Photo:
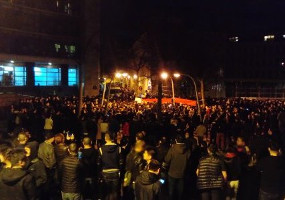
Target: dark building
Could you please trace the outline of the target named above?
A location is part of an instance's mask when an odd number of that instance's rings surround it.
[[[98,38],[99,29],[96,30],[99,13],[93,14],[89,11],[96,5],[96,1],[58,0],[0,0],[0,83],[1,91],[36,95],[55,94],[76,94],[78,91],[80,69],[82,68],[83,81],[90,81],[90,74],[95,76],[91,78],[97,80],[99,69],[94,51],[98,52],[98,48],[93,47],[95,42],[98,47],[98,39],[94,39],[90,40],[90,35],[94,38]],[[94,92],[93,87],[96,83],[93,80],[91,90],[89,84],[85,84],[85,93],[90,95]],[[94,55],[87,54],[87,49]],[[85,45],[87,40],[89,40],[89,46]],[[96,26],[90,24],[91,20]],[[84,75],[88,72],[88,76]],[[93,12],[98,10],[96,8]]]
[[[285,83],[284,79],[285,75],[285,34],[281,32],[277,33],[269,33],[261,35],[260,34],[242,35],[235,35],[230,37],[228,42],[227,49],[226,62],[224,74],[226,90],[226,96],[235,97],[285,97]]]

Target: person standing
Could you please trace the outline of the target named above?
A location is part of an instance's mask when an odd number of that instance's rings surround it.
[[[162,184],[159,180],[160,167],[160,163],[156,160],[151,160],[148,165],[148,169],[143,171],[137,178],[135,184],[135,192],[136,200],[157,200],[159,196],[161,190]]]
[[[191,152],[190,151],[186,146],[183,136],[179,135],[177,135],[175,140],[176,142],[169,150],[165,158],[165,166],[169,168],[168,173],[169,195],[170,200],[177,199],[179,200],[182,199],[184,187],[184,178],[185,172]],[[175,191],[177,191],[177,195],[175,195]]]
[[[21,149],[16,149],[11,152],[10,157],[11,164],[11,168],[3,168],[0,173],[0,199],[3,200],[9,200],[13,199],[18,200],[35,200],[36,198],[36,184],[34,178],[23,169],[26,164],[27,160],[26,154],[25,150]]]
[[[68,148],[69,155],[65,158],[62,161],[59,168],[59,178],[61,181],[62,200],[79,200],[81,199],[80,186],[80,176],[81,166],[79,160],[77,156],[77,146],[75,143],[71,143]]]
[[[208,154],[205,158],[200,159],[198,168],[196,172],[197,176],[197,187],[201,194],[201,199],[204,200],[220,200],[222,197],[222,189],[224,185],[224,183],[227,179],[227,174],[225,166],[223,161],[216,155],[217,148],[215,145],[211,144],[208,148]]]
[[[114,139],[112,136],[113,134],[106,133],[105,135],[105,139],[106,143],[100,148],[99,149],[99,160],[98,164],[100,165],[102,169],[103,185],[103,193],[104,199],[109,200],[114,200],[119,199],[120,183],[119,178],[120,180],[120,170],[122,166],[123,162],[121,158],[121,149],[118,145],[114,143]]]
[[[285,164],[283,159],[279,156],[280,150],[279,146],[275,143],[272,142],[268,148],[270,155],[260,160],[257,164],[257,168],[261,175],[260,187],[259,196],[259,200],[279,200],[284,199],[285,191]]]

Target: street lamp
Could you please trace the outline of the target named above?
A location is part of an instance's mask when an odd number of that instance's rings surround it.
[[[201,119],[202,121],[201,116],[202,118],[201,113],[199,99],[197,90],[197,86],[194,78],[188,74],[182,74],[176,73],[172,75],[177,78],[178,78],[182,75],[183,76],[185,76],[191,79],[194,85],[196,100],[197,104],[198,114],[200,117],[200,121]]]
[[[121,78],[122,74],[118,72],[115,74],[116,79],[117,78]]]
[[[172,104],[175,105],[175,98],[174,83],[172,77],[170,77],[172,90]],[[161,78],[165,80],[167,79],[169,75],[168,74],[167,72],[162,72],[161,74]]]

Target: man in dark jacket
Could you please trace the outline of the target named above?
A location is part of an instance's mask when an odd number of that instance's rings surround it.
[[[181,135],[177,135],[176,140],[176,144],[173,145],[169,150],[165,158],[165,162],[166,166],[169,166],[168,176],[169,186],[169,195],[171,200],[174,199],[182,199],[183,192],[184,186],[184,177],[186,166],[187,166],[190,155],[190,150],[186,148],[186,144],[184,143],[184,139]],[[176,196],[174,192],[174,191],[176,190],[178,194]]]
[[[143,171],[137,178],[135,184],[135,189],[136,199],[139,200],[157,200],[161,189],[161,183],[159,180],[160,164],[159,162],[155,160],[151,160],[149,164],[148,165],[148,169],[147,171]]]
[[[25,166],[26,160],[26,152],[22,149],[16,149],[18,150],[14,150],[11,154],[11,158],[10,158],[12,166],[11,168],[5,168],[1,170],[0,175],[0,199],[3,200],[35,200],[36,196],[36,187],[35,182],[32,176],[27,173],[23,168]]]
[[[77,146],[75,143],[71,143],[68,148],[69,153],[70,155],[68,156],[61,162],[59,170],[59,178],[61,181],[62,200],[71,200],[69,199],[75,200],[79,200],[81,199],[80,188],[80,164],[79,160],[77,156]]]
[[[109,200],[118,199],[119,197],[119,192],[120,186],[119,182],[120,172],[121,166],[123,163],[121,155],[121,149],[118,145],[114,143],[114,139],[111,134],[107,133],[106,132],[105,137],[106,144],[102,146],[99,150],[99,160],[98,164],[101,166],[102,170],[102,174],[104,182],[103,188],[104,194],[104,199],[111,199]]]

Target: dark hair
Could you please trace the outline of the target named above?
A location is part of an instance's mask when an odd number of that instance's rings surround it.
[[[51,132],[47,132],[45,135],[45,140],[48,140],[54,137],[54,134]]]
[[[210,144],[208,148],[208,149],[212,154],[216,154],[217,150],[217,146],[214,144]]]
[[[105,139],[109,140],[114,141],[115,136],[114,138],[114,136],[115,135],[109,132],[108,132],[106,133],[105,134]]]
[[[58,144],[64,143],[65,138],[63,134],[61,133],[59,133],[55,135],[55,143]]]
[[[152,158],[155,158],[156,154],[155,148],[150,146],[148,146],[145,148],[145,152],[146,150],[148,154],[151,155]]]
[[[177,134],[175,140],[176,138],[176,142],[179,143],[184,143],[184,138],[181,134]]]
[[[144,138],[144,134],[142,132],[138,132],[136,135],[136,138],[139,140],[143,140]]]
[[[75,153],[76,155],[77,151],[77,147],[76,143],[71,143],[68,148],[70,152],[71,153]]]
[[[7,143],[8,144],[4,143],[2,144],[0,144],[0,154],[2,154],[5,159],[9,157],[11,153],[12,149],[11,145]]]
[[[149,170],[156,171],[160,169],[161,165],[159,162],[159,161],[152,159],[149,164]]]
[[[279,151],[280,149],[279,145],[277,145],[279,144],[273,141],[271,141],[269,145],[270,150],[275,151]]]
[[[12,165],[13,166],[17,165],[20,161],[26,161],[27,157],[26,159],[26,151],[23,149],[15,149],[11,152],[10,157],[10,161]]]

